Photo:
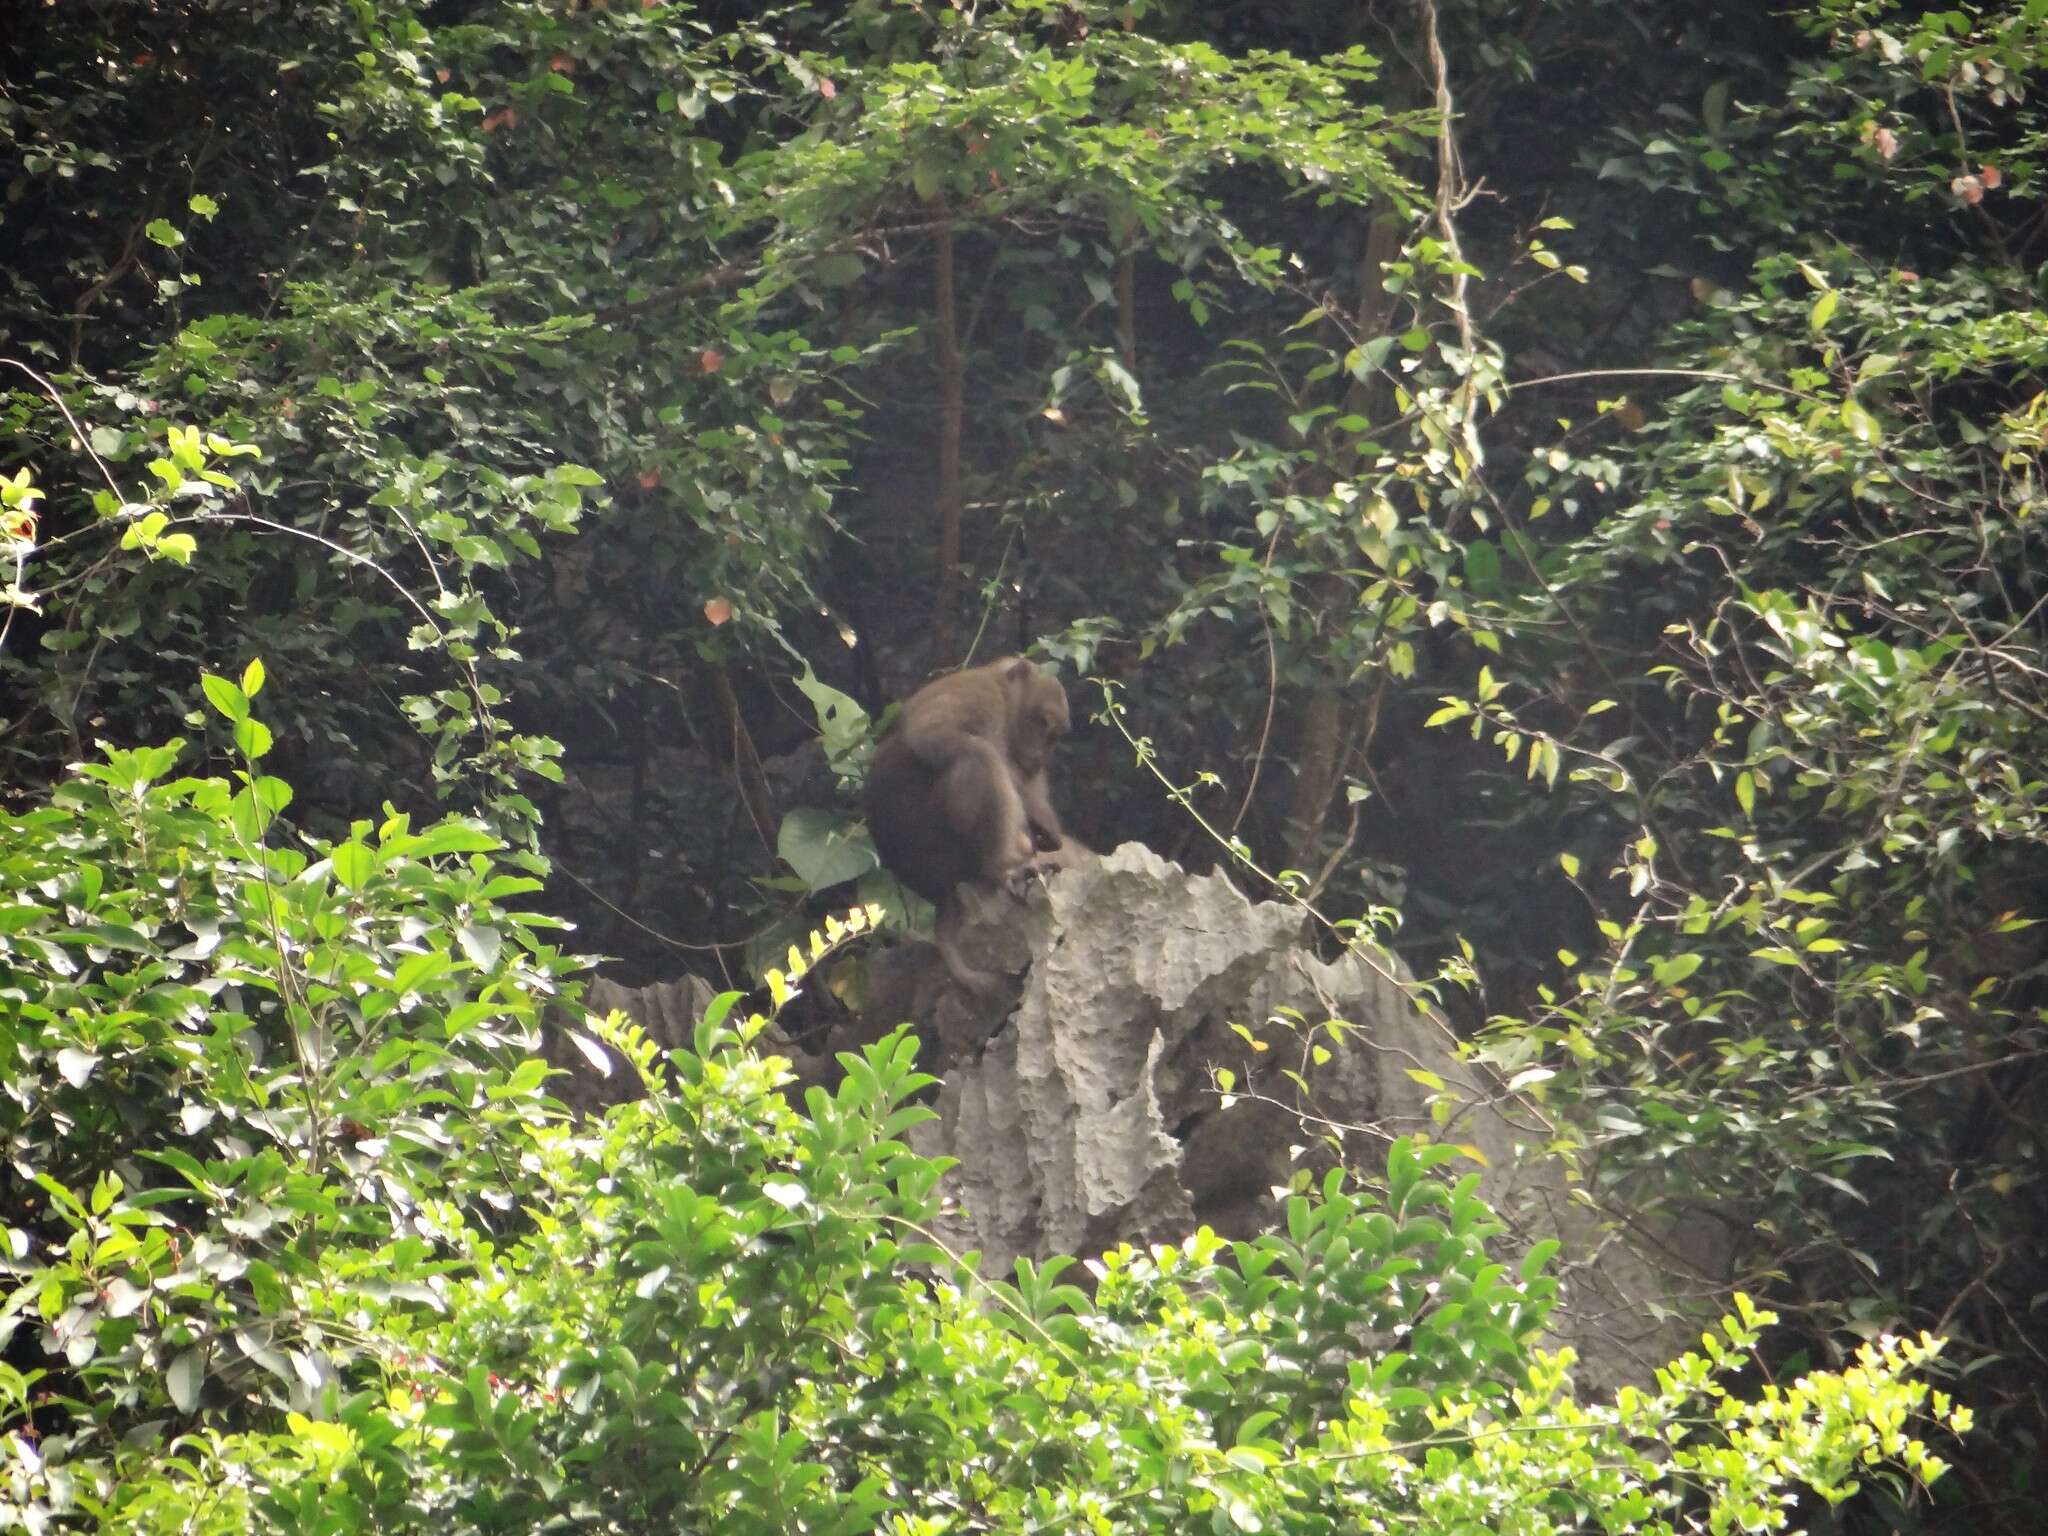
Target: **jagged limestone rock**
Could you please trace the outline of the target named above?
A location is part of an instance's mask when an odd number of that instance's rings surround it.
[[[1387,1139],[1419,1131],[1483,1154],[1482,1191],[1511,1227],[1517,1248],[1554,1234],[1566,1242],[1559,1338],[1579,1348],[1582,1379],[1602,1389],[1636,1380],[1693,1341],[1698,1325],[1677,1301],[1723,1279],[1729,1236],[1704,1220],[1686,1223],[1679,1243],[1666,1226],[1654,1264],[1579,1200],[1561,1167],[1527,1150],[1543,1146],[1548,1129],[1486,1072],[1460,1059],[1448,1023],[1417,1003],[1398,961],[1383,952],[1350,952],[1326,963],[1309,950],[1307,914],[1289,903],[1250,901],[1220,875],[1191,876],[1137,844],[1087,865],[1055,876],[1027,900],[984,899],[968,936],[975,964],[1029,965],[1013,1006],[999,1000],[980,1051],[946,1052],[936,1120],[914,1134],[919,1150],[956,1157],[942,1232],[955,1247],[981,1249],[987,1273],[1006,1273],[1013,1260],[1182,1237],[1200,1223],[1237,1237],[1267,1226],[1278,1214],[1272,1191],[1301,1166],[1378,1166]],[[1462,1104],[1446,1123],[1431,1116],[1432,1090],[1414,1072],[1441,1080]],[[1213,1065],[1236,1073],[1229,1105],[1214,1090]]]
[[[1459,1059],[1450,1026],[1418,1003],[1397,960],[1382,952],[1352,951],[1325,962],[1310,949],[1307,914],[1287,902],[1251,902],[1220,875],[1192,876],[1135,843],[1050,879],[1022,899],[1002,894],[972,897],[966,945],[970,962],[1017,976],[999,996],[974,999],[952,984],[930,944],[902,943],[871,957],[863,1011],[807,1054],[765,1039],[796,1062],[798,1085],[830,1080],[833,1052],[858,1048],[908,1018],[919,1025],[925,1066],[940,1077],[936,1119],[911,1135],[920,1151],[954,1157],[940,1233],[956,1250],[980,1249],[986,1274],[1007,1274],[1015,1260],[1181,1238],[1203,1223],[1230,1237],[1253,1234],[1279,1214],[1273,1191],[1304,1165],[1316,1173],[1340,1160],[1368,1172],[1381,1164],[1387,1139],[1416,1131],[1479,1150],[1483,1192],[1511,1227],[1510,1249],[1553,1235],[1565,1240],[1557,1337],[1579,1349],[1581,1379],[1599,1391],[1635,1380],[1693,1342],[1698,1326],[1684,1304],[1723,1295],[1732,1236],[1707,1218],[1616,1221],[1591,1208],[1560,1166],[1540,1155],[1548,1128],[1485,1071]],[[670,988],[592,993],[593,1006],[624,1008],[664,1041],[683,1041],[710,989]],[[1432,1078],[1461,1101],[1448,1121],[1432,1115]],[[1229,1104],[1214,1090],[1214,1066],[1236,1074]]]

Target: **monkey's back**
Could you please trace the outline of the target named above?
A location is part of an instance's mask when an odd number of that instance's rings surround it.
[[[878,745],[862,803],[878,854],[893,876],[926,900],[937,904],[959,884],[978,877],[977,852],[970,839],[961,835],[937,803],[937,774],[923,765],[898,731],[892,730]]]

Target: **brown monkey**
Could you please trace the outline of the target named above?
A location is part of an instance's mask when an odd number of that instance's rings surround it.
[[[1025,658],[1008,658],[932,681],[910,696],[880,743],[870,773],[864,803],[868,824],[882,861],[900,881],[936,905],[935,939],[946,968],[963,987],[986,992],[996,978],[965,965],[957,947],[963,908],[957,887],[970,880],[991,888],[1014,886],[1030,872],[1071,864],[1085,852],[1065,836],[1050,800],[1047,766],[1052,745],[1071,728],[1068,701],[1060,683]]]

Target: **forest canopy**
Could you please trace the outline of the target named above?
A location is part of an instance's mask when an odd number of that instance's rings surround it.
[[[70,0],[20,8],[0,41],[0,682],[0,1528],[143,1530],[2033,1530],[2048,1459],[2048,1183],[2048,570],[2042,466],[2048,439],[2048,0],[1646,8],[1616,0],[1130,1]],[[1278,1230],[982,1272],[929,1237],[943,1166],[906,1144],[930,1085],[907,1033],[845,1056],[837,1085],[794,1094],[761,1031],[844,1007],[879,936],[907,915],[862,826],[858,785],[889,706],[937,671],[1026,651],[1064,678],[1077,727],[1056,768],[1068,823],[1093,848],[1130,841],[1313,907],[1329,945],[1386,943],[1605,1211],[1712,1211],[1741,1248],[1699,1352],[1611,1402],[1589,1401],[1543,1338],[1558,1284],[1541,1251],[1511,1266],[1455,1145],[1411,1141],[1288,1190]],[[629,981],[709,974],[726,990],[684,1050],[585,1006],[597,966]],[[557,1101],[551,1038],[638,1085],[633,1102],[579,1116]]]

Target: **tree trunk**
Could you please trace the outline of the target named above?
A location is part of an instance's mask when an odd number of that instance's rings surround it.
[[[1285,864],[1303,870],[1317,864],[1317,847],[1349,747],[1366,715],[1365,700],[1355,698],[1348,678],[1319,678],[1298,706],[1299,732],[1295,750],[1296,774],[1286,825]],[[1384,265],[1398,256],[1405,222],[1397,210],[1385,203],[1375,209],[1357,275],[1359,335],[1363,340],[1388,333],[1396,300],[1384,287]],[[1314,583],[1319,633],[1352,622],[1353,593],[1350,582],[1333,574]],[[1345,409],[1370,421],[1383,420],[1393,404],[1385,381],[1376,375],[1364,382],[1354,378],[1346,390]]]
[[[940,428],[937,497],[938,528],[937,551],[938,568],[932,628],[934,660],[942,666],[953,661],[961,582],[961,521],[962,515],[961,446],[964,412],[964,368],[959,348],[954,239],[950,224],[941,222],[936,238],[934,328],[940,387]]]
[[[1134,258],[1132,250],[1125,246],[1117,260],[1114,279],[1117,309],[1118,343],[1120,360],[1126,370],[1135,377],[1137,364]]]

